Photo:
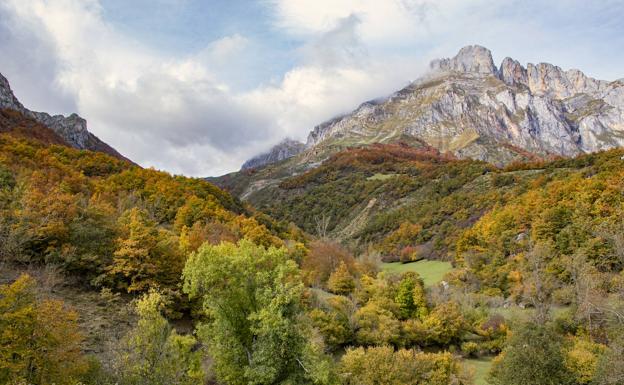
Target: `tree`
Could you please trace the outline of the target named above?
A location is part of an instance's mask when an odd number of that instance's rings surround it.
[[[118,235],[117,231],[118,227],[116,213],[116,209],[98,196],[93,196],[88,202],[84,202],[79,213],[70,224],[70,240],[73,252],[66,254],[63,265],[64,269],[74,274],[80,275],[86,278],[92,278],[103,273],[104,268],[110,264],[116,246],[115,241]]]
[[[342,261],[345,263],[349,269],[354,265],[355,261],[352,255],[344,248],[338,244],[330,241],[313,241],[309,247],[309,251],[302,261],[302,268],[306,282],[311,285],[319,286],[325,284],[332,272],[336,270]]]
[[[608,349],[600,356],[595,369],[594,377],[592,381],[592,385],[617,385],[624,384],[624,360],[621,359],[624,357],[624,328],[622,324],[610,330],[610,335],[611,340]]]
[[[312,383],[323,384],[331,382],[330,362],[323,355],[320,347],[310,342],[308,333],[309,328],[301,318],[301,299],[303,288],[296,263],[288,258],[288,251],[284,248],[266,248],[254,244],[247,240],[242,240],[237,244],[225,243],[215,246],[206,244],[190,256],[184,269],[184,290],[192,298],[202,298],[204,313],[211,320],[199,328],[199,334],[207,344],[214,363],[214,370],[220,382],[234,385],[290,383]]]
[[[399,315],[401,319],[406,319],[414,317],[422,320],[428,313],[424,284],[422,280],[416,272],[406,272],[402,277],[397,290],[395,301],[399,307]]]
[[[455,302],[446,302],[437,305],[423,321],[423,326],[427,333],[426,341],[435,344],[446,345],[459,340],[466,330],[465,320],[462,313],[459,305]]]
[[[183,226],[180,233],[180,247],[184,253],[188,254],[196,251],[205,242],[216,245],[224,241],[231,242],[236,242],[238,238],[229,227],[219,222],[210,222],[206,224],[198,221],[194,223],[191,227]]]
[[[80,348],[82,337],[78,330],[77,315],[74,311],[66,309],[62,302],[51,300],[38,301],[36,297],[36,283],[29,275],[23,275],[10,285],[0,285],[0,383],[28,383],[44,385],[51,384],[75,384],[87,370],[87,365]]]
[[[576,383],[583,385],[591,383],[596,373],[597,364],[600,357],[604,352],[606,346],[597,343],[590,340],[590,338],[586,336],[579,336],[573,338],[573,346],[566,352],[565,361],[567,367],[575,376]]]
[[[160,309],[163,305],[163,299],[158,292],[150,292],[138,301],[136,308],[139,318],[137,325],[120,343],[121,348],[118,352],[114,365],[115,374],[123,385],[200,385],[204,383],[205,374],[201,365],[201,350],[195,349],[197,342],[192,336],[179,335],[162,315]]]
[[[532,322],[521,325],[515,329],[506,347],[501,354],[495,361],[490,373],[489,382],[493,385],[523,385],[527,384],[538,385],[565,385],[574,383],[573,375],[565,365],[565,357],[563,351],[563,339],[551,327]]]
[[[310,316],[313,326],[317,328],[324,338],[325,342],[328,346],[332,350],[348,344],[353,341],[354,333],[353,326],[351,320],[353,313],[355,310],[355,305],[348,298],[341,296],[333,296],[326,300],[327,304],[326,309],[316,308],[310,311]]]
[[[182,257],[179,253],[179,242],[171,238],[171,234],[157,227],[153,221],[149,220],[145,212],[135,207],[124,214],[119,221],[123,231],[124,235],[118,239],[118,246],[115,252],[112,264],[108,270],[108,275],[114,279],[118,287],[131,292],[138,292],[173,284],[177,281],[182,268]]]
[[[357,326],[356,339],[359,344],[366,345],[398,344],[400,339],[400,323],[395,317],[393,313],[384,306],[382,300],[374,300],[369,302],[355,313],[355,319]]]
[[[551,276],[546,273],[546,264],[548,260],[552,258],[552,251],[548,245],[540,243],[534,246],[527,256],[527,263],[529,272],[527,281],[524,285],[524,297],[528,299],[535,309],[535,318],[537,323],[545,324],[549,317],[550,310],[552,299],[552,293],[554,284]]]
[[[335,294],[342,295],[348,295],[354,290],[355,286],[355,281],[353,277],[349,271],[343,260],[339,266],[330,276],[327,283],[329,291]]]

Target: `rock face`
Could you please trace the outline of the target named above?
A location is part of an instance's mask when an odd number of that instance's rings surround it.
[[[9,109],[18,111],[24,115],[33,119],[45,126],[51,129],[58,135],[68,144],[75,148],[103,152],[121,159],[126,159],[114,149],[91,133],[87,129],[87,121],[76,114],[72,114],[67,117],[60,115],[51,116],[49,113],[32,111],[24,107],[14,95],[6,78],[0,73],[0,109]]]
[[[543,156],[554,155],[569,156],[617,147],[624,145],[624,83],[620,80],[611,82],[593,79],[578,70],[565,70],[548,63],[522,65],[516,60],[505,58],[499,68],[494,65],[490,51],[481,46],[469,46],[461,49],[455,57],[433,61],[428,74],[384,100],[364,103],[351,113],[319,125],[308,136],[306,148],[310,152],[326,154],[334,148],[378,142],[384,143],[414,138],[445,152],[450,152],[461,158],[468,157],[499,164],[504,164],[523,157],[528,153]]]
[[[267,152],[251,158],[242,165],[241,170],[257,168],[274,163],[290,158],[300,153],[304,150],[305,146],[303,143],[290,139],[285,139],[273,147]]]
[[[434,71],[445,71],[468,72],[479,73],[487,75],[494,75],[499,71],[494,64],[491,53],[489,50],[481,46],[475,45],[463,47],[454,58],[437,59],[430,63],[430,69]]]

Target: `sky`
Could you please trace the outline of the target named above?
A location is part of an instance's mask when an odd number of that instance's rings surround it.
[[[618,0],[163,0],[0,0],[0,72],[8,78],[16,95],[27,108],[59,115],[76,112],[87,120],[89,130],[138,164],[190,176],[214,176],[238,170],[243,162],[287,137],[304,141],[316,124],[352,110],[364,101],[388,95],[424,74],[431,59],[454,56],[464,45],[479,44],[490,49],[498,65],[506,55],[525,63],[550,62],[565,69],[578,68],[593,77],[609,80],[624,78],[624,1]]]

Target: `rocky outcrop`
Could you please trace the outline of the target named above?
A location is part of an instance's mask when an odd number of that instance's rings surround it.
[[[430,69],[434,71],[446,71],[469,72],[479,73],[489,75],[496,74],[498,70],[495,65],[490,51],[482,46],[474,45],[463,47],[456,56],[452,58],[440,59],[435,60],[430,63]]]
[[[503,61],[501,65],[499,73],[502,80],[507,84],[512,86],[527,85],[528,83],[528,76],[527,71],[518,61],[513,59],[507,56]]]
[[[300,153],[304,150],[305,146],[303,143],[290,139],[286,139],[273,147],[267,152],[251,158],[242,165],[241,170],[263,167],[268,164],[276,163],[294,156]]]
[[[523,157],[528,153],[544,156],[552,155],[573,156],[583,152],[592,152],[624,145],[624,83],[620,81],[609,82],[590,78],[578,70],[565,70],[548,63],[522,65],[516,60],[505,58],[499,68],[494,65],[490,51],[481,46],[469,46],[461,49],[455,57],[432,61],[430,72],[407,87],[380,101],[364,103],[351,113],[318,125],[308,136],[306,147],[313,151],[334,146],[398,141],[413,137],[444,152],[449,152],[459,157],[470,157],[498,164],[504,164]]]
[[[72,114],[67,117],[60,115],[53,115],[43,112],[38,112],[32,111],[24,107],[14,95],[6,78],[0,73],[0,109],[8,109],[17,111],[54,131],[60,137],[68,144],[75,148],[103,152],[121,159],[128,160],[112,148],[87,130],[87,121],[76,114]]]

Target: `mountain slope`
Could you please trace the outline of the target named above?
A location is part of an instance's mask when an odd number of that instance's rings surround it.
[[[426,257],[449,258],[460,233],[497,204],[503,204],[541,178],[553,178],[566,169],[553,171],[547,162],[560,157],[576,157],[588,153],[618,147],[624,144],[624,83],[595,80],[576,70],[563,71],[558,67],[544,63],[525,67],[507,57],[499,68],[494,65],[490,51],[477,45],[463,48],[454,58],[432,61],[430,73],[387,98],[365,103],[353,112],[317,126],[309,135],[305,151],[284,160],[255,169],[247,169],[211,180],[276,218],[292,221],[309,232],[317,232],[318,222],[327,218],[329,235],[359,249],[372,246],[389,258],[399,258],[403,246],[417,247],[419,254]],[[527,170],[503,171],[499,167],[527,161],[540,165]]]
[[[0,75],[0,109],[6,109],[18,111],[25,116],[33,119],[37,122],[51,129],[69,145],[75,148],[102,152],[120,159],[128,160],[113,148],[88,131],[86,120],[76,114],[72,114],[67,117],[60,115],[56,115],[52,116],[44,112],[38,112],[32,111],[24,107],[20,101],[15,97],[8,81],[1,73]]]
[[[230,194],[203,180],[172,175],[151,169],[145,169],[103,153],[68,147],[50,130],[12,110],[2,110],[0,117],[0,254],[1,266],[52,263],[69,276],[97,287],[109,287],[130,292],[143,291],[149,287],[176,287],[187,252],[197,249],[203,242],[218,243],[222,240],[234,241],[245,238],[264,245],[282,245],[290,230],[234,198]],[[3,122],[12,120],[13,115],[23,119],[16,130],[2,132]],[[120,255],[127,252],[127,260]]]

